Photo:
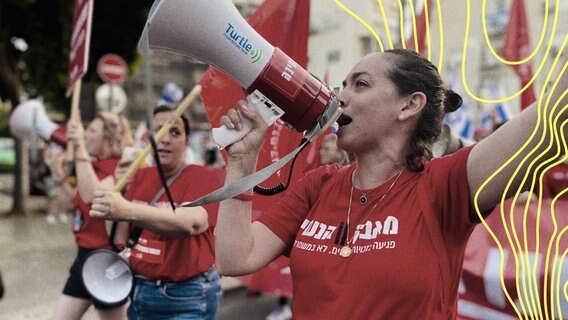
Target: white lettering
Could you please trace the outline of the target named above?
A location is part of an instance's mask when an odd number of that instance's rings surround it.
[[[138,244],[135,247],[135,249],[141,252],[153,255],[159,255],[161,254],[161,250],[156,248],[152,248]]]
[[[295,72],[295,70],[297,67],[297,65],[293,60],[289,59],[285,68],[281,75],[282,77],[288,81],[291,81]]]
[[[375,250],[390,249],[396,248],[396,240],[378,241],[374,241],[368,244],[355,245],[358,240],[376,240],[381,234],[386,235],[394,235],[398,234],[398,219],[393,216],[386,216],[384,223],[377,221],[367,221],[356,226],[353,236],[350,242],[353,253],[367,253]],[[313,244],[296,240],[293,247],[304,250],[334,254],[339,254],[342,243],[338,243],[340,236],[335,232],[340,232],[337,226],[331,226],[315,220],[304,219],[300,227],[302,230],[301,236],[317,240],[324,240],[335,239],[335,245],[329,249],[327,245],[319,244]]]
[[[388,216],[385,221],[384,230],[383,229],[384,234],[398,234],[398,221],[395,217],[389,216]]]

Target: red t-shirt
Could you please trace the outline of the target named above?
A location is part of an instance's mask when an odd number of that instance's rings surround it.
[[[105,224],[105,220],[94,218],[89,215],[90,208],[90,204],[85,203],[81,197],[79,192],[77,191],[74,196],[73,203],[75,207],[72,226],[78,246],[82,248],[91,249],[111,249],[109,242],[109,237],[106,230]],[[118,158],[109,158],[92,162],[93,167],[98,179],[101,180],[109,176],[114,174],[114,171],[120,159]]]
[[[219,202],[204,206],[209,216],[209,229],[199,235],[182,238],[169,238],[145,229],[142,233],[137,244],[132,251],[130,263],[135,274],[141,275],[149,279],[173,281],[178,282],[188,279],[209,269],[214,263],[214,238],[213,231],[216,224]],[[224,170],[194,165],[188,165],[180,175],[169,187],[173,199],[177,207],[182,203],[195,200],[223,186]],[[133,178],[126,195],[127,199],[137,203],[148,204],[162,187],[158,173],[155,167],[139,169]],[[153,206],[171,208],[165,192]]]
[[[390,192],[364,221],[366,215],[389,188],[395,178],[386,182],[368,195],[369,202],[364,205],[359,204],[360,190],[354,190],[350,220],[349,240],[353,237],[356,225],[361,235],[352,243],[353,253],[346,259],[339,254],[348,210],[351,187],[350,177],[357,164],[342,169],[332,166],[325,166],[311,172],[289,191],[274,209],[259,219],[289,246],[291,271],[294,289],[293,309],[294,319],[441,319],[455,317],[458,286],[466,241],[474,226],[469,220],[470,205],[466,166],[471,147],[463,149],[452,155],[430,161],[422,172],[416,173],[405,169]],[[444,240],[444,247],[433,246],[433,237]],[[426,219],[433,221],[437,230],[427,224]],[[445,257],[442,262],[437,256]]]

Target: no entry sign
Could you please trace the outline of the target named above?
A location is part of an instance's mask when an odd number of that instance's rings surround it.
[[[119,56],[115,54],[104,54],[99,60],[97,64],[97,72],[100,78],[106,83],[122,83],[126,78],[128,73],[126,64],[124,60]]]

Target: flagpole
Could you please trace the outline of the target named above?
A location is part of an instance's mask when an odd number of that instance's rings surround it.
[[[70,120],[74,121],[78,120],[80,122],[81,118],[79,107],[80,96],[82,81],[80,77],[75,83],[73,89],[72,101],[70,115]],[[68,163],[72,162],[74,158],[74,149],[75,147],[72,141],[68,140],[66,148],[66,159]]]
[[[174,111],[170,117],[155,135],[156,144],[162,139],[172,126],[184,113],[199,95],[202,88],[199,84],[195,86]],[[126,172],[115,185],[114,190],[118,192],[122,190],[138,168],[143,162],[152,149],[151,144],[147,144],[143,151],[139,153],[137,158],[129,167]],[[150,132],[150,128],[148,128],[148,132]]]

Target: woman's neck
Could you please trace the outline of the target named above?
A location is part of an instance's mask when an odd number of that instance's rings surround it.
[[[181,162],[180,164],[174,167],[170,168],[163,168],[164,172],[164,176],[168,178],[176,174],[177,172],[185,167],[185,163]]]
[[[371,189],[382,184],[397,174],[406,167],[404,160],[394,156],[381,153],[383,154],[366,154],[357,156],[357,168],[355,171],[353,178],[353,183],[354,187],[364,190]]]

